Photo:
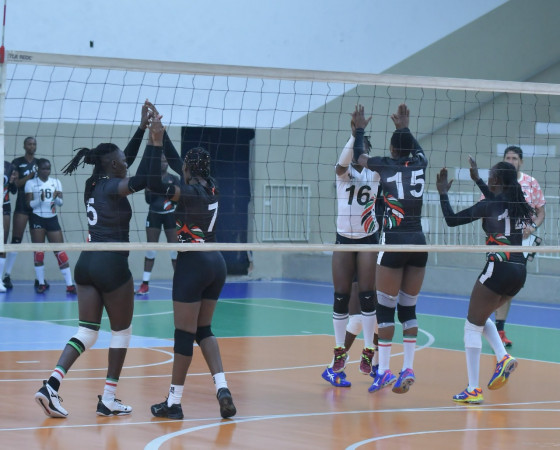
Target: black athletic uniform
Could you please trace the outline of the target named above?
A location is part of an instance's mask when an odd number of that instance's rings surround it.
[[[182,251],[178,253],[176,268],[173,281],[173,301],[186,302],[195,302],[205,299],[218,299],[226,278],[226,263],[220,251]],[[191,243],[215,242],[215,225],[218,212],[218,196],[214,186],[205,187],[200,184],[187,185],[181,184],[181,194],[175,213],[178,242]]]
[[[38,161],[35,157],[30,163],[23,155],[22,157],[15,158],[12,162],[13,167],[17,170],[19,179],[21,179],[25,177],[32,172],[37,173],[37,167]],[[15,208],[14,213],[18,213],[30,215],[32,213],[32,209],[28,207],[25,200],[26,196],[25,191],[25,182],[23,185],[17,188],[17,193],[16,204]]]
[[[368,169],[380,173],[385,211],[383,218],[383,243],[390,245],[401,245],[405,244],[426,245],[425,237],[422,231],[421,217],[425,184],[425,173],[428,161],[418,142],[414,139],[415,147],[409,156],[396,159],[389,157],[370,157],[367,163]],[[420,267],[425,267],[428,257],[428,252],[380,252],[378,258],[378,264],[392,268],[399,268],[408,265]],[[407,128],[402,131],[409,131]]]
[[[159,230],[163,229],[167,230],[175,228],[175,221],[174,212],[176,208],[176,204],[168,199],[166,195],[146,189],[145,192],[145,197],[146,201],[149,205],[149,210],[146,222],[146,228],[155,228]],[[179,178],[177,176],[166,173],[162,178],[162,182],[164,186],[174,185],[179,186],[180,182]]]
[[[499,246],[500,248],[487,254],[487,262],[478,280],[493,291],[501,295],[515,296],[523,286],[526,278],[526,261],[522,252],[509,252],[506,247],[511,245],[522,246],[523,226],[519,219],[509,217],[507,199],[501,194],[490,199],[485,199],[462,211],[454,214],[447,194],[442,194],[440,198],[441,207],[447,224],[453,227],[469,223],[482,218],[482,226],[487,235],[486,244]]]
[[[11,204],[9,196],[10,193],[14,194],[17,192],[17,188],[14,183],[9,183],[11,173],[15,170],[13,165],[7,161],[4,161],[4,173],[3,196],[3,215],[11,215]]]

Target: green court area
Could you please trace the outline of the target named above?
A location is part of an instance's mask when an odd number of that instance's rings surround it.
[[[319,334],[332,335],[332,309],[331,305],[271,298],[258,298],[246,299],[220,299],[216,312],[212,329],[217,337],[255,336],[278,336]],[[560,340],[560,329],[508,324],[508,334],[514,341],[514,346],[509,350],[512,355],[521,358],[560,363],[560,352],[557,347]],[[72,326],[77,325],[78,312],[77,301],[65,301],[63,302],[17,302],[0,304],[0,316],[10,318]],[[136,302],[132,327],[134,335],[157,338],[172,339],[174,334],[172,304],[171,300],[144,300]],[[418,346],[428,346],[463,351],[463,334],[464,318],[419,314],[418,318],[421,331],[418,337]],[[402,343],[400,326],[397,322],[394,343]],[[101,329],[109,331],[108,319],[104,316]],[[483,353],[491,353],[491,350],[483,338]]]

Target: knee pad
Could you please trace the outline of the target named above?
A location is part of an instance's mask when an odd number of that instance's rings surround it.
[[[154,250],[148,250],[147,252],[146,250],[145,258],[147,259],[154,260],[156,256],[156,251]]]
[[[376,301],[375,291],[365,291],[359,293],[360,306],[362,313],[371,313],[375,312],[375,299]]]
[[[334,295],[333,313],[338,314],[344,315],[348,315],[349,310],[350,294],[341,294],[335,292]]]
[[[98,336],[99,324],[88,324],[88,327],[80,325],[76,334],[69,340],[68,345],[72,346],[80,355],[85,351],[90,348],[94,345],[96,341]]]
[[[34,261],[35,265],[43,265],[44,263],[44,252],[34,252]]]
[[[212,332],[211,327],[210,325],[202,327],[198,327],[196,332],[195,339],[196,343],[199,344],[204,339],[208,337],[214,336]]]
[[[418,322],[416,316],[416,306],[404,306],[399,302],[397,309],[398,318],[400,323],[402,324],[403,330],[405,330],[416,327],[418,326]]]
[[[193,347],[195,338],[195,334],[179,329],[175,329],[174,336],[174,352],[186,356],[193,356]]]
[[[478,326],[473,324],[466,320],[464,327],[464,343],[466,348],[477,348],[482,349],[482,338],[483,326]]]
[[[59,267],[63,265],[68,263],[69,260],[67,255],[65,251],[61,251],[57,253],[56,254],[56,255],[58,262]]]
[[[112,330],[112,333],[110,343],[110,348],[128,348],[130,342],[131,336],[131,326],[124,330],[116,331]]]
[[[408,306],[413,306],[417,304],[418,295],[413,296],[405,293],[403,291],[399,291],[398,297],[398,301],[399,305]]]
[[[14,244],[20,244],[22,240],[22,237],[16,237],[12,236],[12,240],[11,243]]]
[[[346,331],[354,335],[359,335],[362,330],[362,319],[361,314],[354,314],[356,315],[351,315],[349,316],[349,320],[346,329]]]
[[[384,328],[394,326],[394,322],[395,308],[388,307],[382,304],[378,304],[377,309],[377,316],[378,328]]]
[[[169,253],[171,260],[176,260],[177,258],[177,256],[178,252],[176,251],[169,251]]]

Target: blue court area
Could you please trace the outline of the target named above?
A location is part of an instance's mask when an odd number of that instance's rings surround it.
[[[223,291],[213,326],[216,335],[221,337],[317,334],[333,334],[331,321],[333,294],[332,284],[326,283],[279,279],[228,281]],[[78,315],[76,295],[67,295],[63,283],[52,283],[46,294],[36,294],[31,282],[14,282],[14,289],[0,296],[0,351],[31,350],[57,350],[62,348],[69,337],[75,333]],[[560,351],[550,349],[551,342],[560,342],[560,305],[514,301],[509,314],[507,327],[508,335],[515,343],[511,353],[527,358],[560,362]],[[153,280],[150,284],[150,293],[136,298],[131,347],[172,347],[173,321],[171,294],[171,281]],[[468,297],[426,293],[420,295],[417,308],[420,326],[436,347],[463,350],[463,326],[468,306]],[[98,341],[93,348],[108,348],[110,337],[109,321],[104,317]],[[400,339],[397,327],[395,343]],[[423,344],[419,335],[419,345]]]

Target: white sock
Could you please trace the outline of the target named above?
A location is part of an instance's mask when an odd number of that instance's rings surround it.
[[[486,339],[496,355],[497,361],[500,361],[507,353],[497,330],[495,323],[491,319],[487,319],[483,329],[483,334]]]
[[[389,364],[391,352],[392,341],[386,341],[379,339],[379,365],[378,374],[383,375],[390,368]]]
[[[151,274],[151,272],[147,272],[145,271],[143,272],[143,276],[142,278],[143,282],[147,282],[147,284],[150,280]]]
[[[479,388],[479,380],[480,358],[482,346],[482,338],[483,326],[478,326],[471,323],[467,320],[464,327],[464,337],[468,379],[469,382],[468,389],[470,391],[475,388]]]
[[[213,375],[213,378],[215,386],[216,391],[217,393],[219,389],[223,388],[227,388],[227,384],[225,376],[226,375],[222,372]]]
[[[402,369],[403,371],[407,369],[413,369],[413,365],[415,353],[415,349],[417,340],[416,336],[403,335],[404,358],[403,363]]]
[[[362,312],[362,321],[364,344],[364,348],[374,348],[373,339],[374,338],[375,326],[377,322],[376,317],[375,311],[372,313],[366,313]]]
[[[41,284],[45,284],[44,273],[45,273],[44,266],[45,265],[41,266],[35,266],[36,277],[40,285]]]
[[[172,406],[174,404],[180,404],[181,402],[184,386],[175,385],[171,385],[169,391],[167,402],[168,407]]]
[[[105,404],[109,404],[113,402],[115,398],[115,395],[117,387],[118,380],[116,379],[110,378],[106,378],[106,381],[103,394],[102,396],[102,400]]]
[[[345,338],[346,334],[346,329],[348,322],[348,314],[344,317],[339,314],[333,313],[333,325],[335,337],[335,347],[344,347]]]
[[[61,272],[64,277],[66,285],[69,286],[73,285],[71,270],[69,267],[68,268],[62,269],[60,269]]]
[[[9,276],[11,274],[11,270],[13,269],[18,252],[11,252],[7,254],[5,270],[5,275]]]

